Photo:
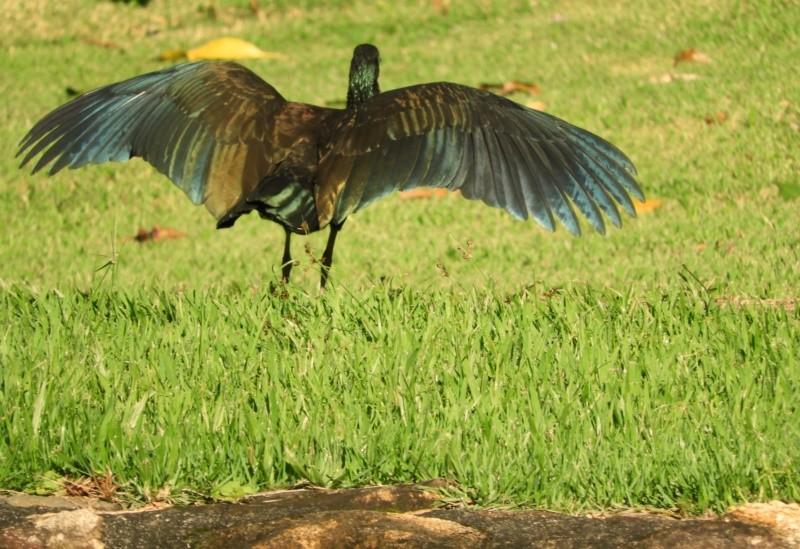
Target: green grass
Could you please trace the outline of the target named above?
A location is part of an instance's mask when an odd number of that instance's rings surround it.
[[[800,12],[797,2],[636,2],[611,6],[592,2],[455,2],[446,18],[424,3],[340,2],[324,10],[313,2],[268,4],[257,19],[238,1],[188,7],[155,1],[146,9],[111,2],[70,1],[3,5],[9,16],[0,23],[0,118],[0,214],[4,224],[0,253],[0,488],[48,492],[56,479],[111,472],[128,499],[142,502],[167,488],[178,502],[202,495],[226,497],[307,480],[327,487],[402,482],[445,476],[459,482],[458,496],[486,505],[536,506],[565,510],[653,507],[700,513],[748,500],[800,500],[800,313],[797,308],[800,236],[796,190],[800,166],[797,104]],[[338,245],[332,291],[317,297],[318,267],[295,238],[295,254],[301,262],[284,297],[268,289],[277,277],[283,231],[250,215],[230,231],[214,231],[213,220],[143,162],[85,168],[48,178],[17,170],[16,143],[36,120],[67,99],[65,88],[87,89],[165,66],[154,59],[161,51],[192,46],[222,35],[236,35],[289,56],[287,60],[247,62],[288,98],[319,103],[343,98],[352,45],[370,40],[383,49],[382,84],[385,89],[436,79],[476,84],[516,79],[538,83],[548,111],[603,135],[634,158],[647,196],[664,199],[664,206],[603,237],[553,234],[458,197],[428,201],[384,200],[349,219]],[[125,238],[154,223],[186,231],[185,239],[141,246]],[[693,46],[714,58],[712,63],[671,66],[674,53]],[[651,80],[668,72],[695,73],[698,79],[661,84]],[[708,126],[705,115],[725,111],[725,122]],[[324,245],[324,233],[307,239],[318,255]],[[100,48],[89,41],[113,41],[119,48]]]
[[[442,476],[458,479],[467,495],[484,504],[524,504],[572,509],[630,506],[720,508],[737,501],[780,497],[798,499],[796,398],[800,371],[785,366],[796,362],[800,330],[783,309],[760,307],[745,311],[712,305],[690,293],[621,293],[577,285],[543,300],[528,292],[512,295],[376,287],[359,295],[329,291],[321,300],[291,289],[285,299],[241,289],[184,292],[132,290],[34,294],[23,288],[9,288],[4,295],[6,332],[0,345],[0,359],[5,363],[2,423],[6,431],[0,475],[8,486],[31,487],[44,471],[78,475],[110,470],[129,483],[129,492],[143,496],[163,486],[215,494],[223,487],[245,490],[290,484],[301,478],[325,486],[402,482]]]

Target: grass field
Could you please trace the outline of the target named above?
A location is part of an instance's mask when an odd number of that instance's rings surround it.
[[[0,33],[0,152],[0,366],[0,489],[50,492],[64,480],[111,474],[119,497],[132,502],[228,497],[301,482],[338,487],[449,477],[458,483],[448,496],[485,505],[544,507],[568,511],[645,507],[700,513],[748,500],[800,500],[800,176],[800,34],[800,5],[796,2],[453,2],[446,16],[427,2],[263,2],[257,16],[241,1],[182,5],[154,0],[148,8],[87,1],[4,2]],[[278,278],[283,231],[250,215],[229,231],[215,231],[212,218],[145,163],[137,161],[31,177],[14,158],[18,142],[36,120],[67,99],[66,88],[84,90],[168,65],[157,54],[230,34],[287,55],[286,60],[245,62],[289,99],[318,103],[343,99],[352,46],[369,41],[381,47],[383,89],[437,80],[466,83],[529,81],[541,86],[541,97],[511,96],[520,101],[540,100],[547,111],[612,140],[635,161],[646,195],[664,206],[625,222],[622,230],[575,239],[562,229],[553,234],[457,196],[426,200],[389,198],[350,218],[338,242],[331,291],[317,296],[318,265],[295,238],[299,265],[284,295],[274,295],[269,284]],[[182,239],[140,244],[129,237],[156,224],[186,232]],[[713,62],[672,64],[676,52],[696,47]],[[319,256],[327,236],[306,239]]]

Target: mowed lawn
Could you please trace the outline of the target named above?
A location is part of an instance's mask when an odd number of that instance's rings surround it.
[[[4,2],[0,30],[0,217],[0,489],[46,493],[63,489],[65,478],[129,502],[228,498],[305,481],[331,488],[452,478],[446,497],[487,506],[543,507],[571,511],[641,507],[700,513],[754,500],[800,501],[800,136],[798,2],[452,2],[446,14],[430,2],[266,2],[255,13],[244,0],[185,5],[153,0],[148,7],[95,1]],[[636,164],[650,207],[602,237],[586,229],[578,240],[561,228],[553,234],[456,195],[423,199],[390,197],[351,217],[340,234],[330,290],[319,296],[316,287],[326,234],[294,239],[296,266],[291,285],[276,289],[283,237],[280,227],[249,215],[231,230],[215,231],[213,219],[143,161],[88,167],[49,178],[18,169],[17,144],[34,122],[78,92],[167,66],[160,53],[194,47],[221,35],[243,38],[286,58],[243,62],[292,100],[333,105],[344,99],[352,47],[366,41],[381,48],[383,89],[440,80],[474,85],[519,81],[537,84],[541,95],[511,94],[615,142]],[[184,237],[140,244],[131,237],[156,225],[182,232]],[[694,61],[675,62],[676,54],[694,49]]]

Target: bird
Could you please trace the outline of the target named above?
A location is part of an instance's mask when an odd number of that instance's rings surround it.
[[[554,116],[484,90],[449,82],[425,83],[382,92],[379,86],[380,52],[373,44],[360,44],[354,50],[350,66],[346,106],[339,109],[289,101],[251,70],[234,62],[210,61],[179,64],[92,90],[51,111],[32,127],[19,144],[20,169],[37,157],[32,174],[50,165],[49,175],[71,168],[141,157],[180,188],[195,205],[204,204],[220,229],[232,227],[240,216],[255,211],[263,218],[283,226],[285,233],[280,279],[288,283],[293,265],[290,244],[292,234],[306,235],[329,227],[328,241],[321,257],[320,288],[324,289],[331,269],[336,237],[351,214],[394,192],[423,187],[443,188],[505,211],[518,220],[532,219],[552,233],[558,220],[576,237],[582,233],[576,209],[600,235],[606,234],[604,217],[618,228],[622,225],[618,206],[633,218],[637,215],[631,198],[644,201],[633,162],[615,146],[594,134]]]

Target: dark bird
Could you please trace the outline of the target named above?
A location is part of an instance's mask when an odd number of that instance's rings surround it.
[[[395,191],[423,187],[442,187],[502,209],[521,221],[530,216],[549,231],[555,230],[555,216],[575,235],[581,234],[575,207],[600,234],[606,233],[601,210],[614,226],[622,225],[617,203],[632,217],[636,216],[631,196],[644,201],[632,162],[616,147],[597,136],[553,116],[523,106],[492,93],[452,83],[429,83],[379,93],[379,51],[368,43],[355,48],[350,69],[346,109],[334,109],[287,101],[270,85],[243,66],[228,62],[200,62],[178,65],[96,89],[65,104],[41,119],[21,141],[18,156],[25,153],[21,167],[41,154],[33,169],[34,174],[52,162],[49,174],[87,164],[143,158],[185,192],[194,204],[205,204],[221,228],[231,227],[241,215],[257,210],[261,217],[280,224],[286,233],[281,278],[288,282],[293,262],[290,253],[290,234],[309,234],[330,225],[329,239],[323,254],[320,285],[324,288],[333,258],[335,238],[350,214]]]

